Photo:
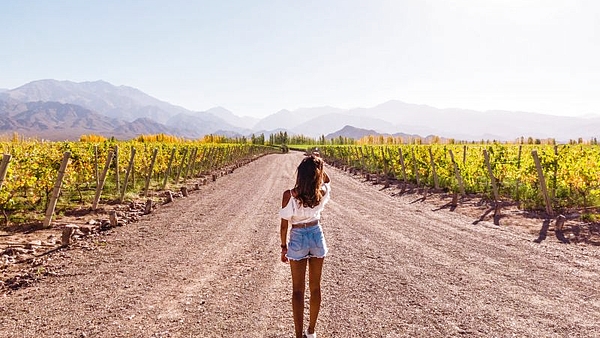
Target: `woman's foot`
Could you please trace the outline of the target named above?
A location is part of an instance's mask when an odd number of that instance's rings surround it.
[[[303,335],[307,338],[317,338],[316,333],[311,333],[313,334],[308,333],[308,329],[306,332],[305,330],[305,335]]]

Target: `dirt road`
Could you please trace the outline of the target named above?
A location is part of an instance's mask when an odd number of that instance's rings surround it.
[[[422,202],[414,202],[414,196],[395,196],[344,172],[328,167],[332,182],[332,199],[323,214],[324,231],[330,250],[324,269],[322,309],[317,329],[319,337],[600,337],[600,254],[598,247],[561,244],[552,240],[534,243],[535,236],[513,229],[499,228],[485,222],[474,225],[472,218]],[[48,268],[59,273],[28,288],[23,288],[0,297],[0,337],[293,337],[289,266],[279,261],[279,220],[277,215],[282,191],[293,185],[295,168],[301,158],[300,154],[266,155],[186,197],[164,206],[140,222],[115,229],[101,239],[76,244],[71,248],[53,256]]]

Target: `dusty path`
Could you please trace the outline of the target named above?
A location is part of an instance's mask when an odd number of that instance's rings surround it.
[[[331,252],[325,263],[323,287],[323,305],[317,329],[320,337],[600,337],[600,254],[597,247],[566,245],[549,240],[537,244],[529,234],[515,230],[496,228],[483,222],[473,226],[473,219],[445,210],[433,211],[433,205],[413,201],[414,197],[395,197],[346,173],[328,168],[333,182],[332,200],[323,215],[325,233]],[[295,167],[302,156],[298,154],[268,156],[239,169],[183,199],[164,207],[138,223],[115,229],[101,241],[94,241],[86,251],[76,246],[53,257],[53,268],[60,273],[37,284],[0,297],[0,337],[292,337],[289,266],[279,262],[278,209],[282,191],[293,184]]]

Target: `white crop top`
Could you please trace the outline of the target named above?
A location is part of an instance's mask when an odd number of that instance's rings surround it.
[[[313,208],[301,206],[299,202],[295,197],[291,196],[290,199],[285,207],[281,208],[279,214],[282,219],[286,219],[292,224],[303,223],[310,222],[315,220],[319,220],[321,212],[324,208],[324,205],[329,201],[330,197],[330,183],[323,183],[322,188],[325,192],[319,204]]]

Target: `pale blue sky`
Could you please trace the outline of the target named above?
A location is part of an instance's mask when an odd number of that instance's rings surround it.
[[[469,0],[410,1],[400,0],[252,0],[236,1],[128,0],[90,1],[70,0],[3,0],[0,7],[0,88],[14,88],[31,81],[48,78],[78,82],[104,80],[116,85],[132,86],[162,100],[194,110],[206,110],[215,106],[222,106],[241,116],[263,117],[281,110],[328,105],[341,108],[370,107],[392,99],[444,108],[455,107],[481,110],[500,109],[537,112],[558,115],[600,114],[600,2],[591,0]]]

